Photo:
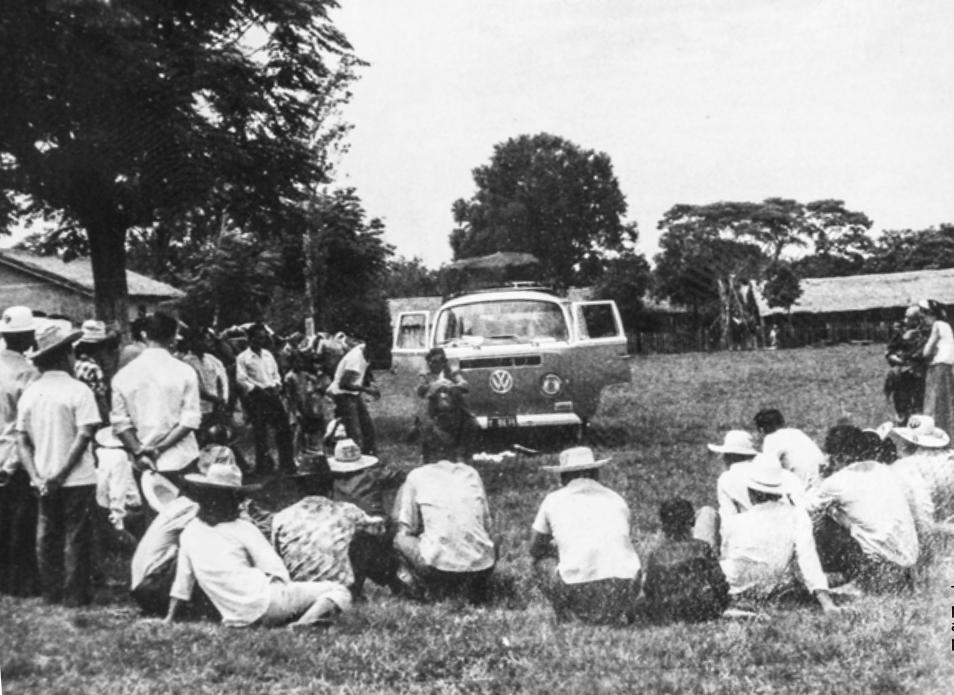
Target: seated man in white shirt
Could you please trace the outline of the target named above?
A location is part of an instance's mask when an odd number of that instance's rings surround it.
[[[171,590],[167,622],[174,621],[182,601],[189,601],[196,583],[204,591],[221,615],[224,624],[241,627],[255,625],[269,626],[292,623],[295,628],[326,624],[335,616],[351,608],[351,594],[344,585],[334,582],[293,582],[280,558],[264,536],[252,523],[240,518],[240,505],[245,493],[260,486],[243,486],[241,473],[237,467],[213,463],[205,474],[189,474],[184,478],[191,486],[199,507],[197,518],[187,525],[181,535],[175,581]]]
[[[762,454],[743,467],[753,505],[749,511],[730,517],[722,528],[722,542],[721,565],[730,586],[730,596],[734,601],[752,602],[756,607],[767,602],[814,597],[826,612],[836,610],[828,591],[828,583],[817,554],[811,520],[804,509],[783,501],[784,483],[780,466],[769,455]]]
[[[889,466],[864,458],[869,446],[860,428],[849,425],[837,425],[829,430],[825,445],[831,461],[827,476],[808,498],[808,510],[815,520],[815,539],[823,569],[827,572],[840,572],[865,591],[897,591],[911,586],[911,571],[919,557],[918,535],[906,485]]]
[[[410,472],[398,495],[395,518],[399,528],[393,542],[399,556],[398,578],[403,583],[405,592],[412,598],[442,598],[449,595],[462,595],[475,602],[486,598],[487,585],[496,563],[496,548],[490,536],[491,520],[486,494],[481,478],[475,469],[465,464],[443,460],[436,463],[424,465]]]
[[[801,430],[784,426],[785,422],[781,412],[775,409],[766,409],[758,412],[755,417],[755,425],[763,437],[762,452],[773,455],[780,460],[783,468],[792,472],[801,480],[803,490],[807,491],[816,486],[820,479],[820,471],[825,463],[825,455],[816,443]]]
[[[630,537],[630,511],[622,497],[598,482],[598,471],[609,459],[595,460],[592,450],[587,447],[576,447],[561,452],[558,466],[544,467],[548,471],[559,473],[562,487],[545,498],[533,523],[530,551],[538,584],[551,603],[559,622],[575,617],[589,623],[612,623],[624,618],[632,621],[640,586],[641,564]]]

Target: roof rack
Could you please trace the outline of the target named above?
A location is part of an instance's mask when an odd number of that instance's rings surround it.
[[[476,288],[455,292],[449,295],[446,299],[454,299],[466,295],[495,293],[509,291],[533,291],[551,293],[555,293],[555,288],[530,281],[519,281],[506,283],[489,287]]]

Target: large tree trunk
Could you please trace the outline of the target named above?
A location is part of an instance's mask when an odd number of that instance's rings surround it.
[[[95,305],[97,318],[116,328],[124,335],[128,335],[128,290],[126,272],[126,228],[114,222],[99,221],[86,226],[89,243],[95,290]]]

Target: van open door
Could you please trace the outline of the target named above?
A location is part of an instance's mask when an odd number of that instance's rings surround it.
[[[395,323],[392,346],[392,368],[395,372],[411,370],[414,374],[424,366],[424,356],[428,350],[430,334],[430,313],[425,311],[400,312]]]
[[[627,339],[618,309],[613,300],[574,302],[572,306],[577,348],[583,350],[602,367],[600,377],[605,384],[620,383],[627,383],[631,381],[630,366],[627,357]]]

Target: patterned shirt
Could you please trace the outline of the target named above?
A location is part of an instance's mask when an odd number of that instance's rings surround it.
[[[903,458],[895,462],[890,468],[908,485],[915,502],[912,509],[917,523],[923,521],[929,524],[934,521],[943,521],[954,515],[954,452],[948,449],[927,450],[921,449],[915,455]]]
[[[288,570],[293,581],[333,581],[349,586],[355,582],[349,556],[349,546],[356,531],[374,525],[374,520],[352,504],[336,502],[320,496],[309,496],[276,514],[272,523],[272,543]]]
[[[93,393],[103,422],[108,422],[109,412],[108,384],[106,382],[105,375],[100,365],[87,355],[75,359],[74,374],[76,379],[86,384]]]

